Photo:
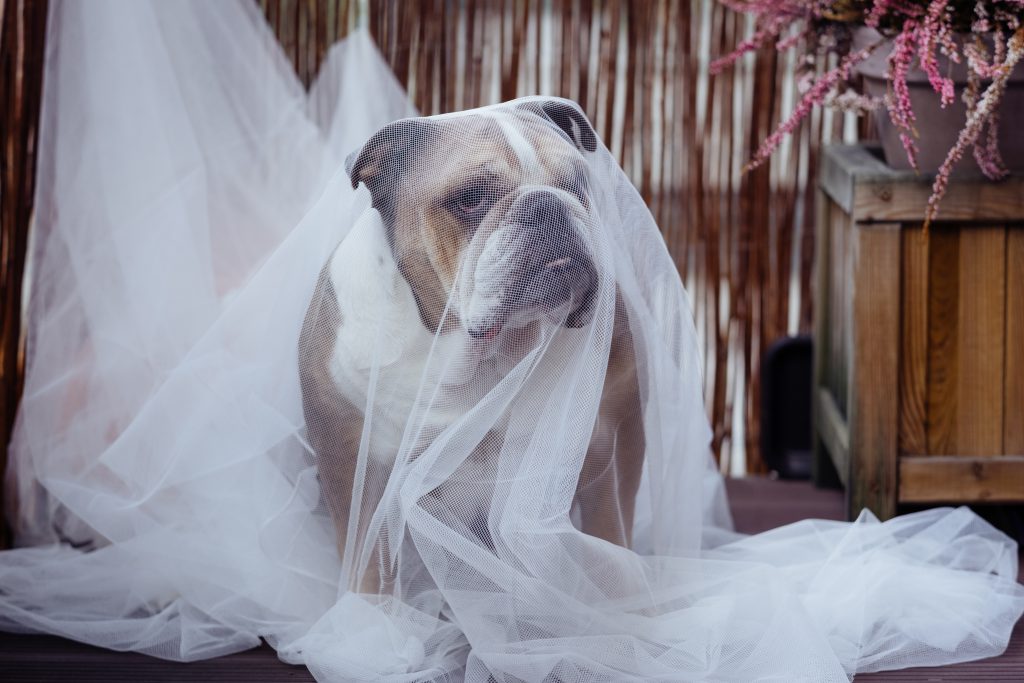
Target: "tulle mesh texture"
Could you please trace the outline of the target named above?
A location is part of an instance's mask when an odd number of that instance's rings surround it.
[[[49,29],[27,380],[7,477],[21,549],[0,553],[0,627],[51,633],[183,661],[238,651],[266,638],[285,661],[304,664],[322,681],[846,680],[857,671],[958,661],[1001,653],[1024,604],[1024,591],[1016,582],[1016,545],[965,509],[931,511],[880,523],[867,513],[853,523],[805,522],[749,538],[731,532],[720,480],[711,465],[694,331],[681,282],[650,214],[576,104],[538,97],[441,117],[416,118],[364,33],[335,50],[309,98],[302,93],[251,3],[57,3]]]

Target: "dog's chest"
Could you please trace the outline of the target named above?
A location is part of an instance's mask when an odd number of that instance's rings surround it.
[[[435,434],[469,411],[494,383],[493,371],[471,351],[472,341],[464,334],[435,335],[423,326],[409,285],[397,269],[377,212],[370,210],[359,220],[331,258],[330,273],[342,321],[337,333],[330,366],[332,378],[341,394],[368,417],[370,456],[378,460],[392,462],[410,425],[424,436]]]

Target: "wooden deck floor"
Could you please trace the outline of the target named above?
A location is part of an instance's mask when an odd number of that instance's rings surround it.
[[[74,681],[84,683],[199,681],[292,682],[313,680],[305,669],[281,663],[270,648],[264,647],[222,658],[187,664],[170,663],[134,653],[116,653],[52,637],[0,634],[0,681],[11,683],[30,681]],[[809,484],[753,479],[729,481],[728,487],[737,529],[753,533],[805,518],[841,519],[843,501],[841,492],[814,490]],[[858,676],[856,681],[873,682],[893,681],[964,682],[1024,681],[1024,624],[1018,623],[1007,651],[1002,657],[982,661],[938,668],[913,669]]]

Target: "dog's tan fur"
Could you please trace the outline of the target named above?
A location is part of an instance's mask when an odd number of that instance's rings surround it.
[[[510,146],[494,144],[502,138],[492,119],[469,117],[459,122],[461,134],[440,154],[429,139],[400,153],[392,146],[403,143],[400,129],[381,141],[368,143],[351,170],[353,184],[366,183],[385,218],[396,264],[413,292],[421,319],[408,322],[437,332],[464,255],[472,239],[442,199],[450,196],[456,184],[472,169],[482,169],[501,186],[517,188],[525,172]],[[638,489],[645,447],[639,377],[626,309],[621,297],[617,295],[613,339],[598,417],[576,489],[582,532],[621,545],[630,544],[634,501]],[[325,265],[308,311],[299,344],[300,372],[309,441],[316,454],[323,494],[336,528],[339,551],[344,553],[346,540],[352,530],[362,545],[367,528],[349,529],[353,484],[364,416],[335,386],[329,366],[342,316]],[[579,152],[539,117],[526,116],[522,123],[536,142],[536,158],[545,175],[543,182],[558,187],[579,162]],[[389,562],[378,547],[361,580],[351,586],[364,592],[380,592],[390,581]],[[400,180],[391,175],[392,187],[373,187],[375,178],[385,172],[387,155],[400,156],[403,169]],[[379,500],[364,493],[359,518],[366,521]],[[449,309],[441,333],[452,333],[460,323]],[[512,201],[505,196],[490,213],[500,218],[506,208],[499,203]],[[494,230],[496,219],[478,225],[476,232]],[[379,467],[382,460],[371,460],[369,467]]]

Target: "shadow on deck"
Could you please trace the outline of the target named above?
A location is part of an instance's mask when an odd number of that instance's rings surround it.
[[[29,681],[74,681],[82,683],[132,681],[158,682],[202,680],[259,682],[280,681],[314,681],[306,669],[281,663],[267,646],[230,656],[187,664],[172,663],[133,653],[116,653],[54,637],[0,634],[0,679],[9,683]],[[737,527],[740,531],[755,533],[806,518],[841,519],[843,512],[842,492],[813,489],[810,484],[760,479],[729,480],[727,486]],[[1023,619],[1016,627],[1006,654],[992,659],[943,667],[910,669],[857,676],[857,681],[871,682],[894,681],[947,681],[951,682],[1024,681],[1024,623]]]

